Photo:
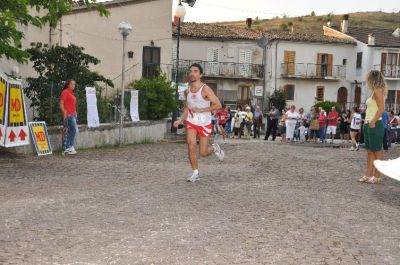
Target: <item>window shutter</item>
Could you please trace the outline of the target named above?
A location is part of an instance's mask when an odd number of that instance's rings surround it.
[[[219,73],[219,49],[217,48],[211,47],[207,49],[207,60],[206,73],[210,75],[218,75]]]
[[[239,52],[239,75],[242,76],[248,77],[251,73],[250,68],[251,70],[252,55],[252,51],[249,49],[240,49]]]
[[[327,76],[330,76],[331,77],[333,73],[333,54],[328,54],[328,61]]]
[[[286,70],[286,74],[289,75],[294,75],[295,73],[295,58],[296,52],[294,51],[289,51],[285,50],[284,53],[284,59]]]
[[[316,97],[317,97],[317,101],[324,101],[324,86],[317,86]]]
[[[397,98],[396,101],[397,105],[399,105],[400,107],[400,90],[397,90],[396,93],[397,93],[397,97],[395,98]]]
[[[380,69],[384,76],[385,74],[386,76],[386,69],[387,57],[387,53],[382,53],[381,56],[381,69]]]
[[[319,53],[317,55],[316,71],[316,76],[319,77],[321,76],[322,60],[322,55],[323,54]]]

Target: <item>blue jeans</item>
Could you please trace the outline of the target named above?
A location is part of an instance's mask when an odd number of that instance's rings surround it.
[[[322,143],[325,139],[325,128],[320,128],[319,130],[319,134],[320,140]]]
[[[231,128],[231,124],[232,120],[230,120],[226,123],[225,128],[226,133],[230,134],[231,132],[232,134]]]
[[[64,120],[63,129],[63,138],[62,136],[63,144],[63,150],[65,150],[74,146],[76,135],[78,132],[77,120],[77,116],[75,115],[69,115],[68,114],[67,119]]]
[[[397,138],[396,142],[399,143],[400,143],[400,128],[397,128]]]

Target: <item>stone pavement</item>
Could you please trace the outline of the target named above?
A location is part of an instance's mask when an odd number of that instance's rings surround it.
[[[258,140],[245,141],[229,140],[224,147],[227,157],[225,162],[218,162],[215,157],[200,159],[201,181],[189,184],[184,180],[190,172],[185,144],[159,144],[137,145],[116,149],[85,150],[73,157],[52,156],[40,158],[0,154],[0,264],[52,264],[56,265],[77,264],[81,265],[106,264],[248,264],[400,264],[400,183],[385,177],[381,185],[358,184],[357,180],[365,168],[365,151],[351,152],[344,148],[303,148],[298,145],[286,145]],[[400,149],[395,149],[384,155],[393,158],[400,156]]]

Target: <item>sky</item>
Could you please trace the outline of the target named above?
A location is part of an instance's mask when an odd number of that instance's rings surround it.
[[[400,12],[400,0],[332,0],[328,1],[314,0],[252,0],[197,0],[193,8],[184,3],[186,10],[185,22],[208,22],[244,20],[249,17],[253,18],[258,17],[261,19],[285,15],[290,16],[300,16],[310,14],[313,10],[318,15],[324,15],[332,12],[335,14],[342,14],[360,11],[371,11]],[[173,15],[175,7],[178,5],[179,0],[173,0]]]

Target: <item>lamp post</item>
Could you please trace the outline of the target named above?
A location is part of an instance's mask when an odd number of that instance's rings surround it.
[[[178,93],[179,73],[179,61],[180,57],[179,53],[180,45],[180,38],[181,22],[181,18],[185,16],[186,12],[185,8],[182,4],[182,1],[180,0],[178,6],[177,6],[175,11],[175,15],[178,19],[177,32],[177,41],[176,60],[176,70],[175,75],[176,93],[176,97],[177,101],[179,97]]]
[[[267,46],[269,42],[269,40],[264,36],[258,41],[257,45],[261,48],[263,49],[263,57],[262,61],[263,69],[263,111],[265,111],[266,96],[267,78],[266,79],[267,73]]]
[[[118,30],[119,30],[123,38],[123,50],[122,63],[121,84],[121,92],[120,113],[120,117],[119,138],[119,145],[122,146],[123,142],[123,122],[125,114],[124,99],[125,87],[124,89],[125,83],[125,67],[126,47],[126,41],[127,37],[130,33],[132,30],[132,26],[127,22],[121,22],[118,26]]]
[[[186,12],[185,8],[182,4],[182,0],[179,0],[179,3],[175,10],[175,16],[177,19],[177,46],[176,55],[175,74],[174,78],[176,91],[175,92],[175,96],[177,102],[179,99],[179,94],[178,90],[179,82],[179,60],[180,40],[181,20],[181,18],[185,16]],[[178,116],[179,110],[178,106],[175,111],[173,111],[171,128],[171,132],[175,132],[177,131],[173,124],[176,120]]]

